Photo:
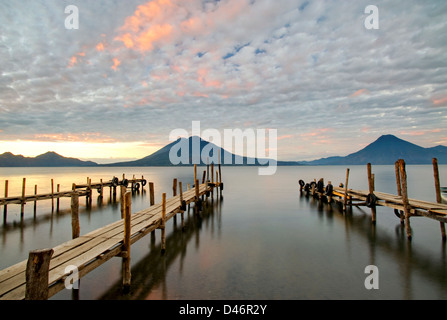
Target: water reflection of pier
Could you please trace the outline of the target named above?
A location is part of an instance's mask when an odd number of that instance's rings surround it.
[[[146,299],[154,288],[161,287],[161,299],[167,299],[168,295],[166,283],[166,276],[168,270],[179,257],[180,261],[180,274],[182,274],[184,262],[187,252],[187,246],[190,241],[194,241],[197,249],[200,245],[200,234],[204,226],[218,232],[221,227],[221,211],[223,196],[218,196],[217,200],[211,198],[204,202],[203,209],[199,215],[193,213],[193,209],[188,209],[185,221],[186,225],[183,231],[174,219],[174,229],[172,233],[166,237],[166,247],[168,248],[164,254],[160,256],[161,244],[156,242],[155,234],[151,234],[149,253],[131,268],[132,278],[132,283],[127,294],[123,294],[123,288],[121,279],[119,279],[98,299],[113,300],[141,300]]]
[[[320,199],[301,194],[300,200],[308,202],[312,208],[316,208],[320,218],[343,222],[345,229],[347,242],[350,242],[351,232],[355,232],[366,238],[370,245],[368,246],[370,259],[370,264],[376,264],[377,258],[377,250],[384,252],[394,260],[397,260],[404,263],[399,263],[399,273],[402,277],[404,285],[403,290],[403,297],[406,299],[413,299],[413,293],[416,289],[413,285],[413,275],[415,271],[432,283],[438,283],[440,292],[445,292],[447,286],[446,282],[447,276],[447,259],[445,242],[442,242],[441,258],[436,259],[429,253],[416,249],[412,243],[406,240],[405,227],[400,222],[396,223],[395,230],[395,237],[386,232],[381,232],[379,225],[372,223],[368,213],[360,207],[350,208],[346,211],[334,204],[330,204]]]

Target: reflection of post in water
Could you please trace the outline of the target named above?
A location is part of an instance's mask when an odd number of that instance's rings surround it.
[[[166,278],[169,267],[173,265],[176,259],[180,258],[179,264],[180,268],[179,273],[182,274],[184,261],[187,253],[188,244],[194,237],[194,245],[196,248],[200,247],[200,233],[203,228],[209,230],[211,227],[211,234],[219,236],[221,227],[221,210],[222,200],[219,196],[219,201],[205,201],[199,215],[194,213],[193,208],[185,210],[185,227],[183,231],[174,224],[171,232],[166,236],[165,245],[167,249],[164,254],[160,254],[161,248],[161,238],[157,241],[155,233],[151,234],[148,254],[131,268],[132,282],[128,291],[123,295],[122,279],[118,279],[99,299],[117,299],[136,300],[145,299],[157,288],[161,289],[160,299],[169,299],[168,288],[166,282]]]

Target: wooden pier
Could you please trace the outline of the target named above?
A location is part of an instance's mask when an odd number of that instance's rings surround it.
[[[73,183],[71,190],[60,191],[60,184],[56,185],[58,190],[54,191],[54,182],[51,178],[51,192],[37,194],[37,185],[34,186],[34,194],[26,194],[26,178],[23,178],[22,185],[22,191],[21,195],[13,196],[8,196],[8,189],[9,181],[5,180],[5,197],[0,198],[0,206],[4,206],[3,213],[3,221],[6,222],[7,218],[7,211],[8,205],[17,204],[21,205],[21,216],[23,219],[25,203],[34,202],[34,213],[36,213],[36,205],[37,201],[48,200],[52,200],[52,210],[54,210],[54,200],[57,200],[56,209],[59,210],[59,199],[65,197],[71,197],[76,192],[79,197],[86,197],[87,204],[91,204],[93,190],[97,190],[99,197],[103,197],[103,192],[106,187],[110,187],[110,195],[116,197],[116,188],[119,186],[123,186],[127,187],[130,185],[132,191],[137,191],[148,183],[144,177],[138,178],[126,179],[124,173],[121,181],[117,177],[113,177],[110,181],[103,181],[101,178],[99,182],[92,182],[88,176],[86,184],[77,184]]]
[[[76,217],[77,211],[76,207],[78,196],[77,192],[72,193],[72,213],[73,239],[50,249],[38,250],[30,252],[28,260],[26,260],[0,271],[0,300],[16,300],[25,299],[34,300],[47,299],[68,286],[66,282],[76,272],[76,276],[80,278],[101,265],[113,257],[121,257],[123,266],[123,288],[129,287],[131,280],[130,266],[131,252],[131,245],[156,229],[161,229],[161,246],[162,254],[166,249],[165,225],[168,220],[180,213],[182,217],[181,222],[183,227],[184,219],[183,214],[187,207],[194,201],[194,210],[199,211],[202,205],[202,198],[211,194],[212,198],[214,188],[218,188],[222,192],[223,186],[219,164],[219,173],[216,172],[216,182],[211,174],[211,180],[200,184],[197,178],[197,167],[194,167],[194,186],[183,192],[183,185],[179,182],[179,194],[177,194],[177,178],[173,182],[173,197],[166,199],[166,193],[162,193],[162,202],[135,213],[131,214],[131,193],[123,186],[121,187],[122,219],[84,235],[79,236],[79,226]]]
[[[349,169],[347,169],[345,184],[341,183],[338,187],[333,186],[330,182],[324,187],[324,179],[320,179],[317,183],[316,179],[310,183],[306,183],[302,180],[299,181],[300,191],[321,199],[327,200],[329,204],[333,202],[339,203],[345,212],[348,207],[357,206],[368,206],[371,210],[371,219],[374,224],[376,221],[376,206],[383,206],[392,208],[395,214],[405,226],[408,240],[411,240],[412,236],[410,225],[410,217],[426,217],[440,222],[442,240],[446,241],[445,223],[447,223],[447,204],[443,204],[441,199],[438,168],[436,159],[433,159],[433,163],[436,197],[438,202],[431,202],[409,198],[407,191],[407,178],[404,160],[400,159],[395,163],[395,167],[397,191],[397,195],[376,191],[374,185],[374,174],[372,174],[371,164],[367,164],[368,190],[354,190],[348,188],[349,174]]]

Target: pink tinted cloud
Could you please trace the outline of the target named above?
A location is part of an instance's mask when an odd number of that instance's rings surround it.
[[[354,93],[349,96],[351,97],[355,97],[363,95],[365,95],[369,94],[369,91],[365,88],[361,89],[360,89],[355,92]]]
[[[447,106],[447,96],[442,97],[432,98],[431,100],[434,106],[439,106],[437,107],[443,106]]]

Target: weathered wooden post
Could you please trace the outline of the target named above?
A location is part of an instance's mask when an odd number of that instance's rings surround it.
[[[121,216],[122,220],[124,218],[125,204],[125,194],[127,190],[127,189],[124,185],[120,185],[120,204]]]
[[[211,196],[213,200],[214,198],[214,189],[215,185],[214,176],[214,160],[211,164]]]
[[[123,212],[124,220],[124,234],[122,254],[123,283],[124,288],[128,288],[131,284],[131,192],[127,191],[124,195],[124,208]]]
[[[60,197],[58,196],[56,200],[56,211],[59,212],[60,202]],[[61,192],[60,191],[60,184],[57,184],[57,193]]]
[[[432,158],[433,164],[433,169],[434,173],[435,187],[436,199],[437,203],[441,203],[442,202],[440,184],[439,175],[439,171],[438,167],[437,158]],[[440,221],[440,225],[442,237],[443,241],[446,241],[445,223],[441,222]]]
[[[164,254],[166,250],[166,238],[165,234],[166,218],[166,193],[163,193],[162,196],[162,220],[160,228],[161,228],[161,253]]]
[[[149,182],[149,188],[150,200],[150,204],[151,206],[154,205],[154,184],[153,182]]]
[[[113,202],[117,201],[116,200],[116,185],[115,181],[116,183],[115,177],[116,179],[115,175],[112,180],[113,181],[112,184],[112,194]]]
[[[196,213],[198,213],[200,205],[199,188],[199,181],[197,180],[195,180],[195,207]]]
[[[197,164],[194,164],[194,181],[198,180],[197,179]]]
[[[23,218],[24,212],[24,206],[26,202],[25,199],[25,190],[26,182],[26,178],[23,178],[22,187],[22,192],[21,209],[21,218]]]
[[[407,186],[407,178],[405,166],[405,161],[402,159],[400,159],[399,162],[400,173],[402,182],[402,197],[404,209],[405,217],[406,231],[408,240],[411,240],[412,236],[411,234],[410,219],[409,221],[410,215],[410,211],[408,199]]]
[[[87,188],[88,195],[87,198],[87,205],[90,206],[91,206],[92,202],[92,193],[91,182],[91,178],[87,178],[88,187]]]
[[[343,207],[345,212],[347,210],[348,196],[348,186],[349,174],[350,170],[351,169],[347,168],[346,175],[345,187],[344,196],[344,205]]]
[[[3,219],[5,225],[7,218],[7,206],[5,203],[3,213]],[[5,191],[4,193],[6,199],[8,196],[8,184],[9,184],[8,180],[5,180]]]
[[[218,166],[218,170],[219,174],[218,175],[219,179],[219,183],[220,195],[222,195],[223,186],[222,184],[222,180],[221,163],[221,151],[220,149],[218,156],[219,161]]]
[[[34,192],[35,197],[36,195],[36,199],[34,201],[34,209],[33,213],[34,211],[34,216],[36,216],[37,202],[37,185],[35,185]]]
[[[79,237],[80,233],[79,216],[79,193],[75,192],[73,192],[71,198],[71,205],[72,225],[72,238],[74,239],[78,237]]]
[[[402,189],[400,175],[399,161],[396,161],[395,164],[395,170],[397,189],[397,195],[401,197],[402,195]],[[404,211],[400,210],[400,218],[401,224],[404,224]]]
[[[180,200],[181,216],[181,227],[183,231],[184,229],[184,211],[186,210],[186,206],[184,206],[183,199],[182,183],[180,180],[179,185]]]
[[[54,179],[51,179],[51,192],[52,208],[52,213],[54,210]]]
[[[371,168],[371,163],[368,163],[367,166],[367,176],[368,178],[369,194],[371,198],[374,194],[374,181]],[[371,203],[371,207],[372,223],[375,224],[376,222],[376,208],[375,203]]]
[[[172,186],[173,190],[173,196],[175,197],[177,194],[177,178],[174,178],[173,181],[173,188]]]
[[[207,179],[205,179],[209,182],[210,181],[209,166],[209,157],[207,157]]]
[[[44,249],[42,250],[37,250],[29,252],[29,257],[27,262],[26,275],[26,279],[25,300],[47,300],[49,292],[48,285],[49,287],[49,269],[50,261],[54,251],[53,249]]]
[[[100,182],[100,194],[99,196],[102,200],[103,198],[103,192],[104,188],[103,184],[103,180],[101,177]]]

